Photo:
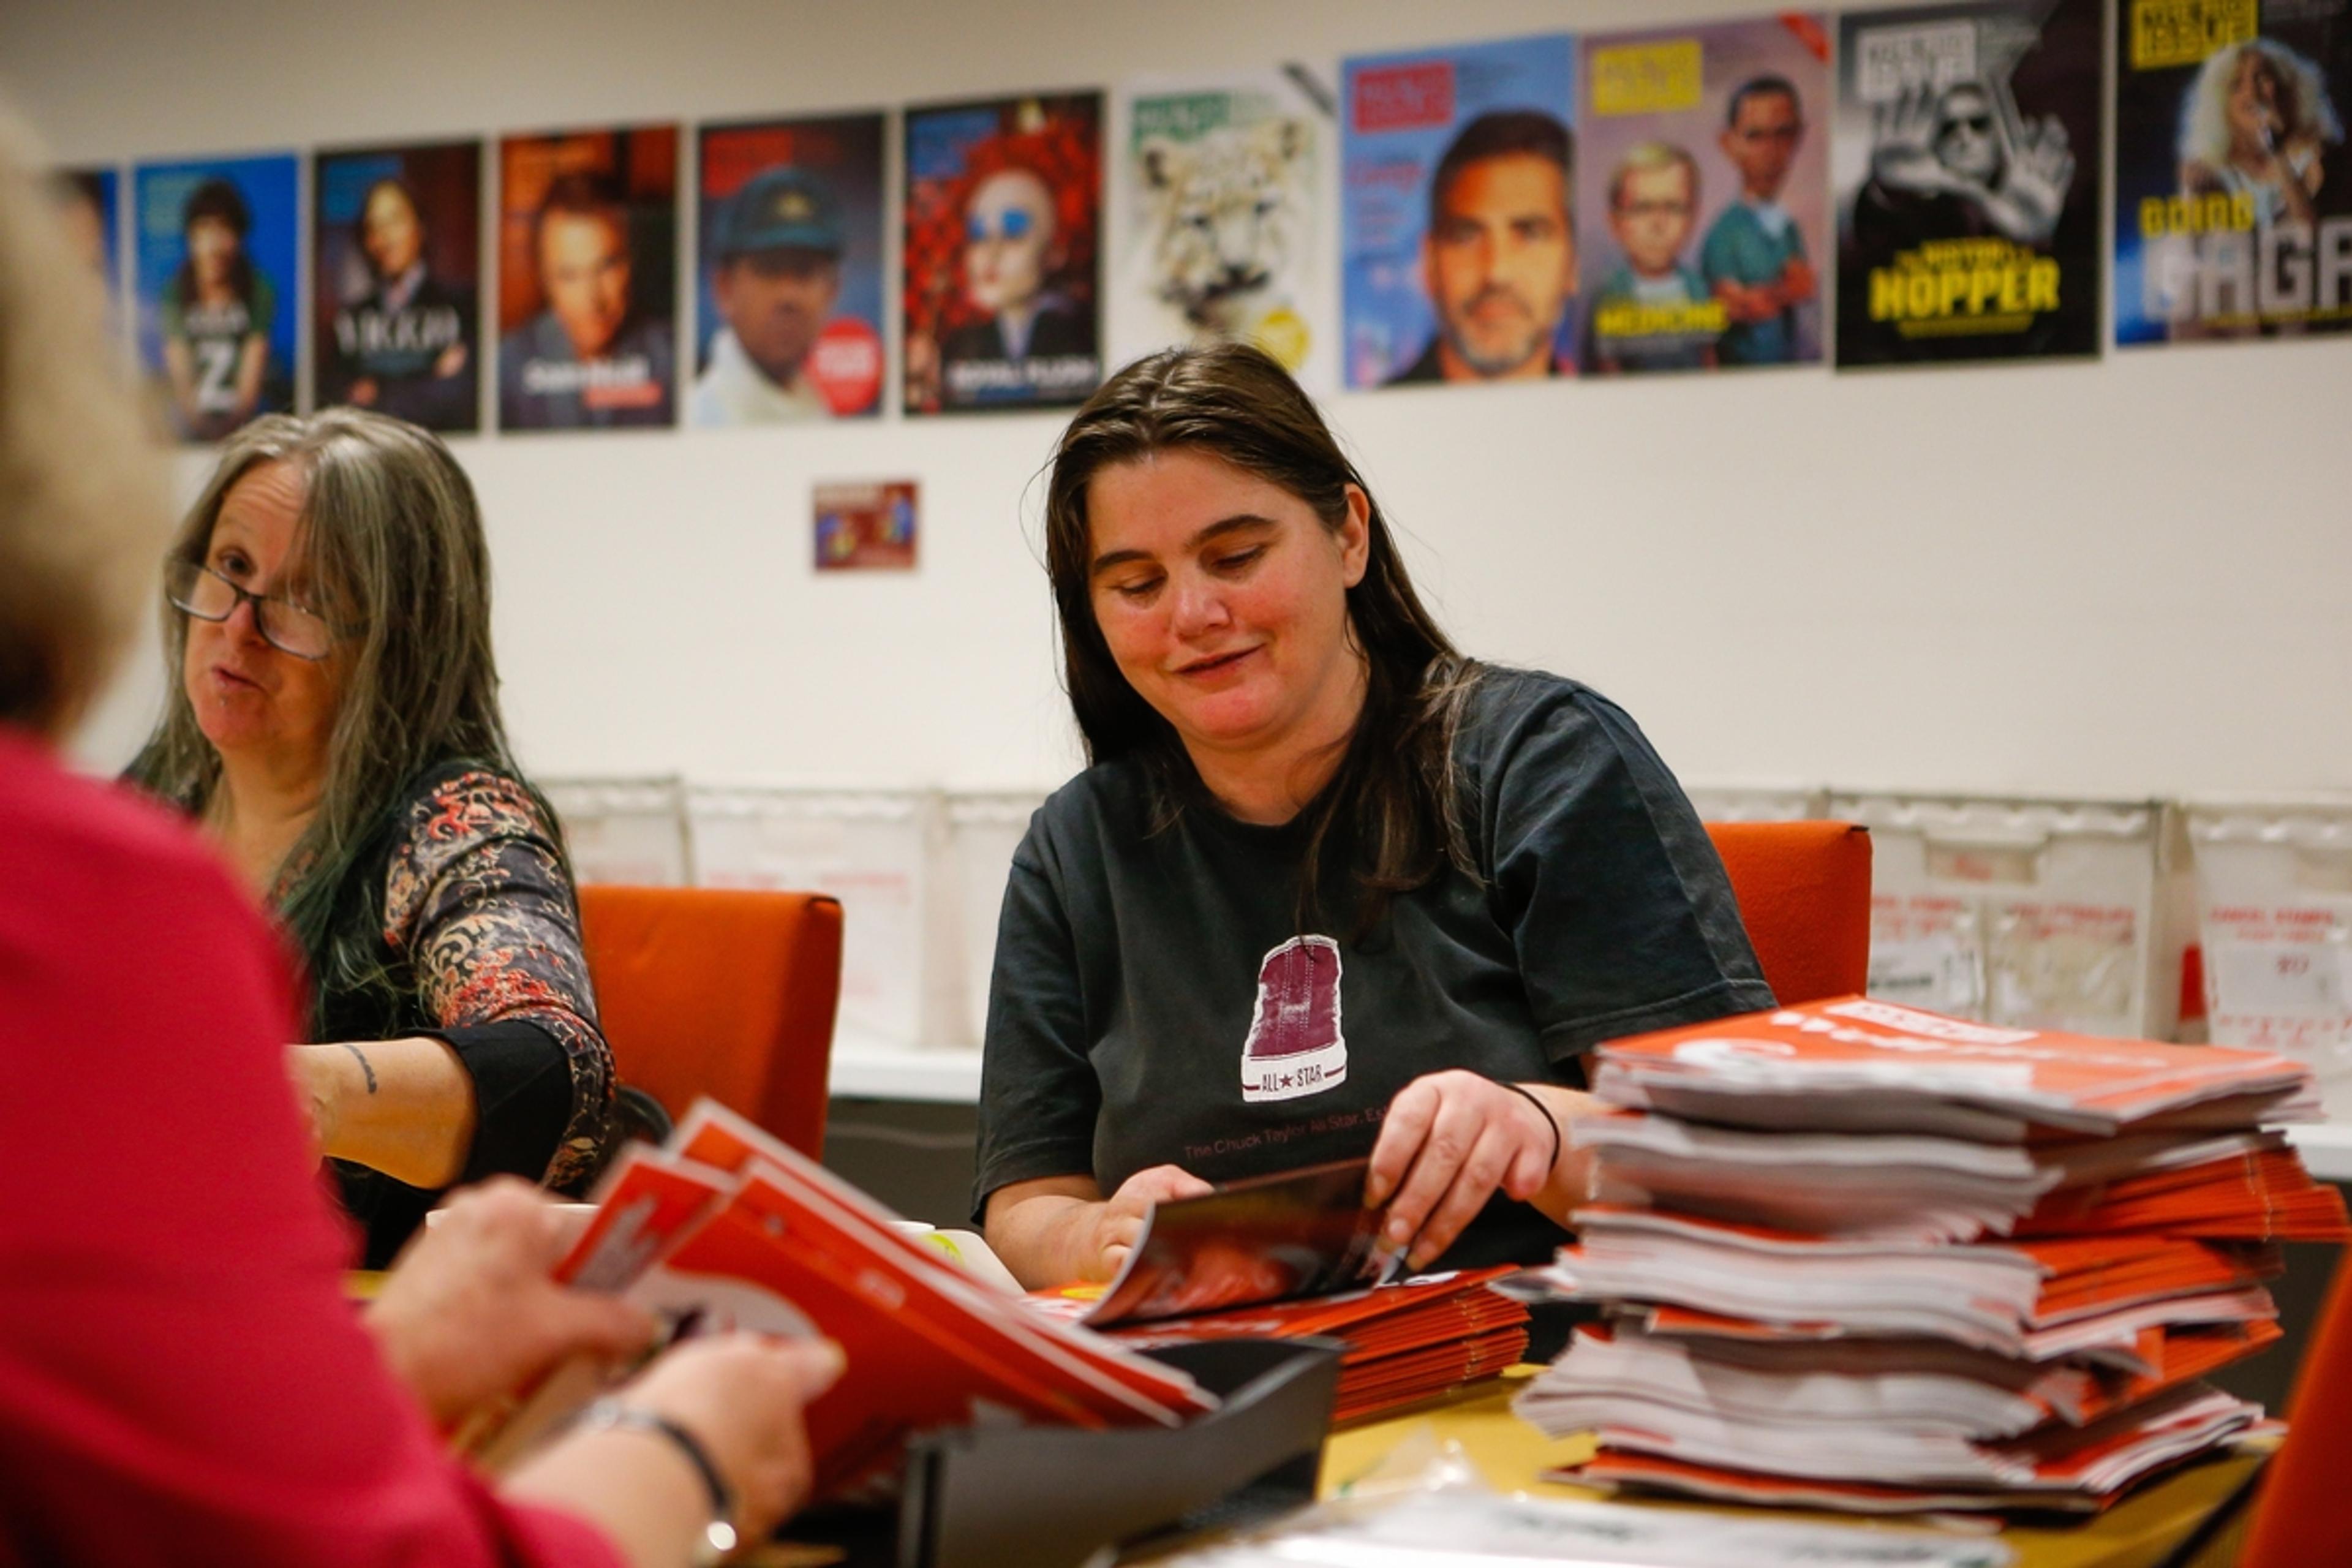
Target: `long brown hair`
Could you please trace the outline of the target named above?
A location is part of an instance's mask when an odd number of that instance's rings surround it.
[[[1092,395],[1062,435],[1052,466],[1045,504],[1047,562],[1063,640],[1065,686],[1091,764],[1133,757],[1144,766],[1158,825],[1167,826],[1206,795],[1179,734],[1119,672],[1092,609],[1088,487],[1098,471],[1173,448],[1203,452],[1277,486],[1307,504],[1328,530],[1344,525],[1351,486],[1368,498],[1368,553],[1362,580],[1346,591],[1349,634],[1367,660],[1366,700],[1338,771],[1306,810],[1307,839],[1297,906],[1301,923],[1316,923],[1336,879],[1358,940],[1379,923],[1391,896],[1425,884],[1450,862],[1475,875],[1456,806],[1452,752],[1462,710],[1478,677],[1416,596],[1381,510],[1311,400],[1274,358],[1243,342],[1164,350],[1124,367]]]
[[[519,775],[504,728],[490,637],[490,568],[478,505],[468,478],[439,437],[397,418],[336,407],[305,417],[268,416],[247,424],[224,445],[216,468],[174,536],[167,559],[202,563],[226,493],[249,471],[269,462],[286,462],[303,477],[306,490],[296,547],[334,619],[348,626],[347,682],[328,744],[327,771],[317,816],[286,858],[279,913],[310,959],[320,990],[375,984],[372,917],[351,918],[338,895],[419,777],[436,766],[464,759]],[[200,729],[183,679],[188,620],[165,602],[162,608],[167,695],[164,714],[129,772],[136,783],[200,812],[220,782],[220,758]]]

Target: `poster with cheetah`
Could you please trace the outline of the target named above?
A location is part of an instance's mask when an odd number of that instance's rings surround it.
[[[1120,247],[1108,322],[1115,364],[1175,343],[1240,338],[1260,344],[1310,385],[1328,390],[1335,381],[1336,313],[1328,262],[1329,178],[1337,143],[1328,73],[1292,67],[1204,82],[1150,79],[1132,84],[1121,96],[1116,160]]]

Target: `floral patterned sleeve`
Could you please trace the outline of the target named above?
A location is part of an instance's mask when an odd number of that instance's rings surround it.
[[[448,1042],[474,1078],[478,1112],[475,1142],[461,1182],[510,1171],[562,1192],[579,1188],[603,1160],[614,1076],[611,1052],[599,1026],[582,946],[575,893],[560,858],[554,827],[517,779],[471,767],[436,778],[413,803],[390,860],[384,908],[384,940],[411,973],[426,1032]]]

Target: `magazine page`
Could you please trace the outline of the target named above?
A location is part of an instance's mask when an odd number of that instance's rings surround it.
[[[1580,347],[1583,374],[1610,374],[1812,363],[1823,358],[1824,268],[1830,264],[1827,123],[1832,116],[1829,29],[1822,15],[1786,12],[1723,22],[1584,37],[1579,119],[1583,172],[1576,195],[1586,328]]]
[[[2293,337],[2352,330],[2352,272],[2342,261],[2352,244],[2352,153],[2344,128],[2352,119],[2352,4],[2345,0],[2243,0],[2228,5],[2198,5],[2180,0],[2122,0],[2118,6],[2114,279],[2116,341],[2123,347],[2235,339]]]
[[[1149,76],[1129,83],[1116,100],[1110,165],[1113,261],[1107,311],[1112,365],[1171,346],[1239,338],[1263,347],[1312,391],[1330,391],[1337,381],[1336,279],[1328,199],[1336,179],[1338,132],[1333,72],[1328,64],[1294,63],[1201,78]]]
[[[2104,9],[2101,0],[1973,0],[1969,4],[1845,13],[1840,16],[1839,100],[1831,154],[1840,234],[1833,352],[1839,367],[2097,355],[2101,340]]]
[[[1785,1007],[1607,1042],[1599,1047],[1595,1093],[1615,1105],[1647,1107],[1657,1089],[1673,1089],[1692,1111],[1703,1097],[1708,1119],[1752,1126],[1788,1125],[1773,1101],[1794,1096],[1811,1105],[1850,1100],[1878,1107],[1877,1131],[1901,1131],[1914,1103],[1929,1118],[1940,1104],[1954,1101],[2011,1113],[2042,1125],[2099,1133],[2187,1107],[2227,1100],[2242,1101],[2249,1121],[2284,1119],[2258,1097],[2269,1092],[2292,1097],[2309,1082],[2308,1068],[2275,1053],[1982,1025],[1868,998],[1852,997]]]
[[[1387,1280],[1402,1262],[1378,1247],[1380,1211],[1367,1209],[1362,1201],[1368,1161],[1340,1162],[1228,1184],[1207,1195],[1157,1205],[1119,1276],[1082,1321],[1096,1327],[1320,1295]]]
[[[1217,1403],[1185,1373],[1134,1353],[1076,1324],[1033,1312],[1019,1300],[1003,1296],[979,1282],[939,1249],[907,1233],[894,1214],[738,1115],[706,1099],[692,1106],[672,1139],[692,1158],[725,1168],[759,1173],[787,1189],[813,1214],[856,1237],[873,1258],[925,1280],[927,1289],[943,1293],[1041,1357],[1110,1401],[1108,1408],[1167,1420],[1170,1412],[1199,1413]]]

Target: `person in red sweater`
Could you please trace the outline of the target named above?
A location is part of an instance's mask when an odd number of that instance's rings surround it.
[[[285,1058],[299,1011],[287,954],[215,852],[161,809],[65,771],[50,750],[95,690],[151,578],[165,518],[157,467],[101,339],[100,305],[6,127],[0,124],[0,1103],[9,1114],[0,1158],[0,1565],[207,1562],[268,1568],[296,1564],[681,1564],[701,1559],[730,1531],[765,1532],[805,1495],[810,1468],[800,1411],[838,1373],[836,1348],[718,1337],[667,1352],[606,1409],[494,1487],[447,1454],[436,1426],[574,1352],[640,1350],[652,1326],[619,1303],[568,1294],[546,1277],[564,1241],[556,1212],[519,1181],[477,1190],[404,1256],[365,1316],[342,1295],[355,1236],[320,1184]]]

